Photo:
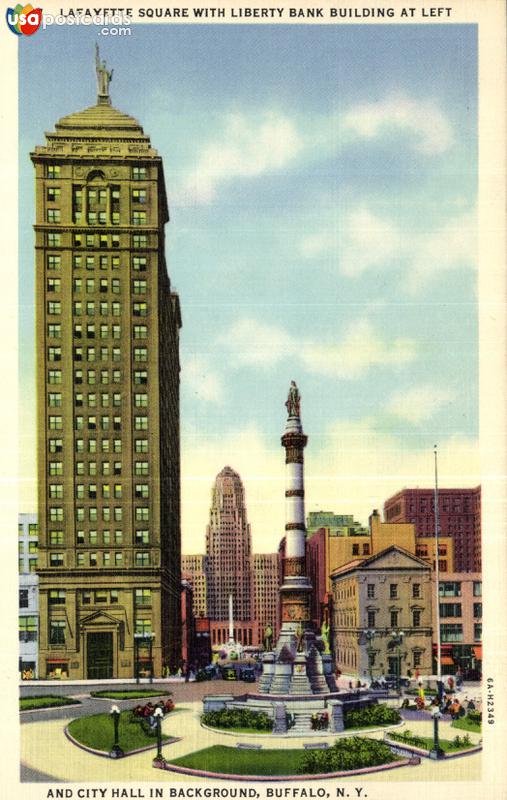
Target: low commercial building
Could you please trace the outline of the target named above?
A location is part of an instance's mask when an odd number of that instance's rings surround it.
[[[340,672],[362,678],[390,674],[399,676],[418,669],[422,673],[430,674],[432,667],[432,585],[430,564],[395,544],[366,559],[356,559],[334,570],[331,575],[333,599],[333,638],[335,666]]]
[[[38,546],[38,531],[37,516],[33,514],[20,514],[18,524],[19,578],[19,675],[24,680],[38,678],[39,603],[38,592],[38,575],[36,574]]]
[[[481,573],[455,573],[445,574],[445,580],[439,580],[441,649],[441,666],[443,674],[455,675],[459,668],[465,679],[479,680],[482,672],[482,578]],[[434,661],[436,670],[436,644],[434,643]],[[436,628],[436,614],[434,613],[433,627]]]

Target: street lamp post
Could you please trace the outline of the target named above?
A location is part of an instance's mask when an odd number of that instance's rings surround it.
[[[119,745],[119,727],[120,711],[117,705],[112,705],[110,713],[113,719],[114,733],[114,741],[112,749],[110,752],[110,758],[120,758],[124,756],[124,752]]]
[[[444,758],[444,752],[439,744],[439,720],[442,716],[440,711],[438,707],[433,710],[432,714],[433,720],[433,748],[429,752],[429,758],[436,760]]]
[[[368,646],[367,650],[368,654],[369,674],[370,678],[370,685],[373,681],[373,663],[372,658],[373,650],[372,641],[377,631],[370,629],[363,631],[368,641]]]
[[[403,641],[404,633],[403,631],[392,631],[391,636],[393,641],[396,645],[397,651],[397,688],[398,694],[401,694],[401,652],[400,648]]]
[[[162,749],[162,740],[161,723],[163,716],[163,712],[161,708],[157,707],[154,712],[154,716],[156,723],[157,747],[157,754],[156,758],[159,762],[163,760]]]

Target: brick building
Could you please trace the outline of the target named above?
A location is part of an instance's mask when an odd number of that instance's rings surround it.
[[[262,638],[267,625],[271,626],[273,633],[273,641],[277,640],[279,629],[279,588],[281,581],[278,553],[253,554],[253,578],[254,612],[253,617],[259,627],[259,634]]]
[[[452,488],[439,490],[439,509],[440,531],[443,536],[452,538],[454,545],[454,569],[458,572],[481,572],[481,486],[469,489]],[[409,522],[414,524],[417,537],[435,535],[434,489],[405,488],[384,502],[384,516],[387,522]]]

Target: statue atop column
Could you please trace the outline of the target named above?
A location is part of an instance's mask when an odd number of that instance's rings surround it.
[[[105,60],[100,61],[99,48],[96,43],[95,50],[95,59],[97,82],[99,102],[106,98],[109,103],[109,85],[112,79],[114,70],[108,71],[107,69]]]
[[[289,417],[300,417],[300,394],[295,381],[291,381],[288,397],[285,405],[287,409]]]

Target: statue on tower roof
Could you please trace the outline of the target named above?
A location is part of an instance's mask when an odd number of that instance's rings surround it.
[[[107,69],[105,59],[101,62],[100,60],[98,43],[95,46],[95,59],[98,93],[99,100],[106,97],[109,101],[109,85],[112,79],[114,70],[108,71]]]
[[[287,400],[285,404],[288,412],[289,417],[300,417],[300,394],[297,387],[296,383],[292,379]]]

